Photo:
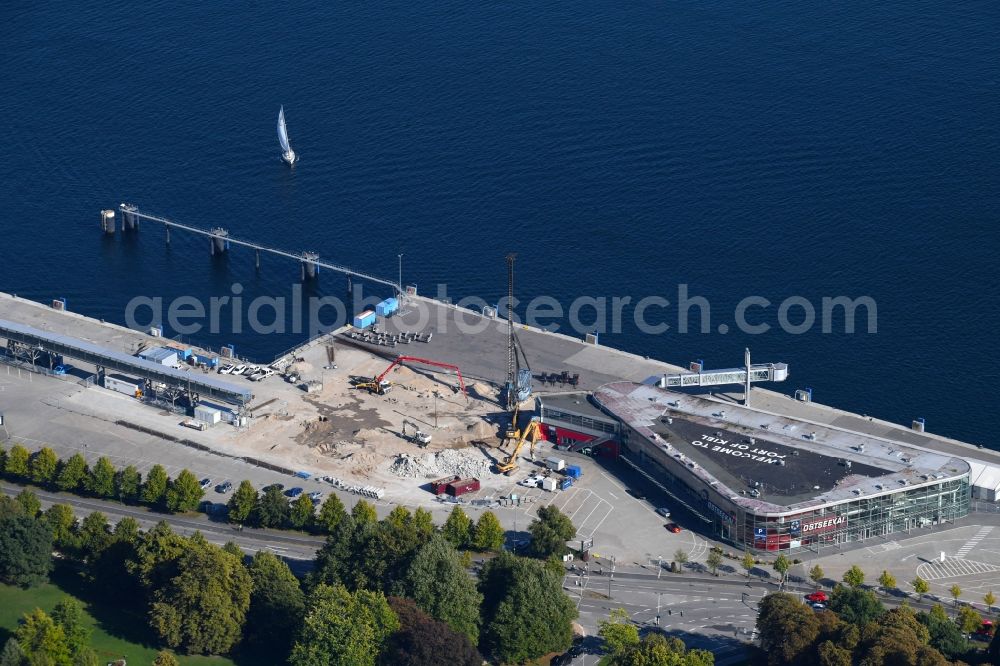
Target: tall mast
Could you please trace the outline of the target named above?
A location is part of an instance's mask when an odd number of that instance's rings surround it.
[[[507,319],[508,325],[508,344],[506,400],[508,409],[513,409],[517,403],[516,393],[517,389],[517,376],[515,342],[513,315],[514,283],[514,262],[517,254],[511,253],[506,256],[508,275]]]

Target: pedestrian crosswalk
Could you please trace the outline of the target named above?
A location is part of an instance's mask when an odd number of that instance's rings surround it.
[[[931,581],[946,578],[996,572],[1000,572],[1000,566],[996,565],[968,560],[955,557],[947,558],[943,561],[937,560],[921,564],[917,569],[917,575],[924,580]]]
[[[963,558],[981,541],[988,536],[993,529],[993,526],[984,526],[967,542],[958,550],[954,557]]]

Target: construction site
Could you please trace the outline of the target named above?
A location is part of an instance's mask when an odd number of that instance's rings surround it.
[[[752,363],[746,350],[743,365],[712,371],[698,361],[684,368],[599,345],[595,336],[576,338],[519,324],[511,308],[515,291],[515,255],[507,255],[506,313],[489,306],[478,311],[423,297],[398,282],[391,297],[354,316],[352,321],[266,363],[238,358],[230,346],[213,351],[166,339],[161,329],[135,330],[69,312],[61,299],[44,304],[0,293],[0,335],[6,376],[18,387],[0,405],[0,421],[6,439],[93,456],[106,455],[118,463],[148,466],[174,454],[180,469],[193,450],[248,463],[269,473],[297,477],[330,491],[373,498],[385,506],[463,503],[474,509],[552,502],[572,515],[582,535],[591,537],[615,510],[615,526],[602,534],[605,543],[626,547],[656,507],[640,500],[640,512],[630,516],[617,493],[627,470],[702,528],[728,539],[736,517],[717,508],[727,501],[688,493],[684,475],[664,472],[628,433],[646,427],[605,399],[608,385],[638,386],[649,393],[642,405],[690,390],[701,394],[712,427],[723,431],[725,405],[738,405],[759,422],[763,414],[788,419],[785,427],[826,427],[855,437],[897,441],[959,458],[968,469],[960,480],[972,497],[995,502],[1000,489],[1000,455],[925,432],[923,420],[900,426],[813,403],[810,389],[776,394],[752,383],[786,381],[790,371],[784,363]],[[209,235],[212,253],[228,251],[229,241],[267,252],[298,259],[295,253],[279,251],[143,214],[123,204],[123,229],[136,229],[140,218],[163,224],[179,228]],[[302,255],[302,280],[314,279],[320,265],[366,280],[369,276],[319,261],[317,254]],[[206,470],[230,468],[202,459]]]

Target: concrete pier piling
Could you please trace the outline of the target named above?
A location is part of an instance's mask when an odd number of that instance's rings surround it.
[[[138,210],[137,206],[126,203],[121,203],[119,207],[122,213],[122,231],[129,231],[138,230],[139,226],[138,217],[136,214]]]
[[[229,247],[228,240],[228,230],[220,227],[216,227],[211,230],[211,237],[210,246],[212,255],[221,254],[225,252]]]
[[[116,229],[116,218],[114,210],[106,209],[101,211],[101,230],[106,234],[114,234]]]
[[[301,273],[302,280],[314,279],[318,270],[316,262],[319,258],[318,253],[306,251],[302,252]]]

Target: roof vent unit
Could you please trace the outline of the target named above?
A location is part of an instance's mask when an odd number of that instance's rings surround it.
[[[853,492],[855,495],[859,495],[861,494],[861,490],[859,489],[854,489]]]
[[[883,485],[881,484],[875,484],[875,489],[880,491],[883,490]]]
[[[899,482],[899,484],[904,486],[908,484],[907,480],[905,479],[900,479]]]

